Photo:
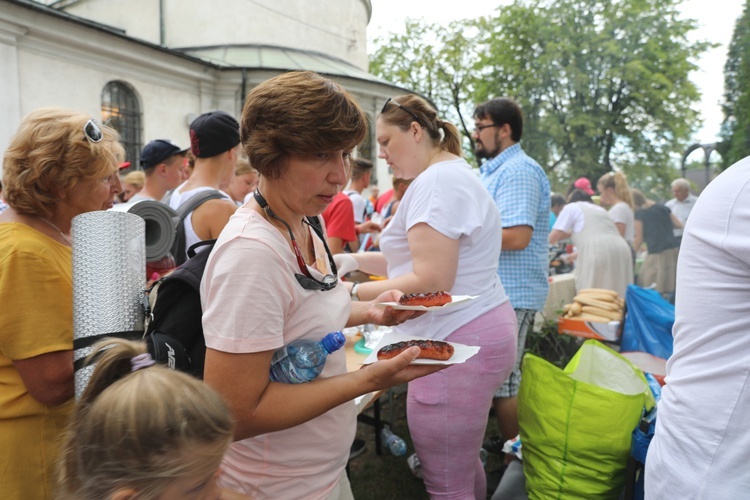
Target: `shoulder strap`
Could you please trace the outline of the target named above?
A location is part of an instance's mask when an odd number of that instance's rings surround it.
[[[317,231],[317,232],[322,233],[322,225],[320,221],[320,216],[308,216],[306,217],[310,225],[314,227]]]
[[[207,240],[200,241],[190,246],[187,250],[188,259],[192,259],[196,255],[199,248],[210,245],[210,248],[206,250],[210,253],[210,252],[217,240],[218,239],[211,239]]]
[[[171,206],[170,205],[171,198],[174,192],[174,189],[172,189],[167,191],[160,201],[160,202],[166,204],[167,206]]]
[[[219,190],[208,190],[203,192],[197,193],[180,205],[176,211],[177,215],[173,219],[175,227],[175,235],[171,249],[171,253],[175,260],[175,263],[179,265],[185,262],[185,256],[186,236],[184,226],[184,219],[194,210],[207,201],[213,199],[226,198]]]
[[[205,202],[214,199],[224,198],[224,196],[219,190],[208,190],[192,196],[178,207],[177,212],[177,222],[183,222],[187,215],[193,211]]]
[[[145,331],[139,330],[134,330],[132,331],[113,332],[91,335],[93,336],[75,338],[73,344],[74,351],[91,347],[96,343],[106,338],[118,338],[135,341],[144,339]],[[74,361],[74,370],[76,372],[85,366],[87,356],[84,356]]]
[[[198,294],[200,291],[200,284],[207,261],[212,249],[216,242],[216,239],[199,241],[187,250],[188,258],[172,272],[162,277],[152,285],[148,292],[148,305],[146,311],[146,316],[145,329],[146,333],[152,333],[159,325],[154,324],[155,315],[158,323],[160,311],[156,311],[159,295],[159,290],[167,284],[166,288],[171,287],[174,282],[178,281],[188,286]],[[208,247],[202,252],[196,252],[197,248]],[[174,336],[174,332],[169,332]]]

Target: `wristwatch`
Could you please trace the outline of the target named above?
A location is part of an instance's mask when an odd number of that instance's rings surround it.
[[[360,300],[358,294],[357,296],[357,291],[360,284],[359,282],[355,282],[350,292],[352,301],[358,301]]]

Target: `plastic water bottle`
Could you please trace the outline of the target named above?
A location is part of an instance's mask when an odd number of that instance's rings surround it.
[[[384,426],[381,432],[381,440],[393,456],[403,456],[406,454],[407,448],[406,444],[403,439],[393,433],[388,426]]]
[[[299,339],[275,351],[271,361],[270,378],[273,381],[287,383],[301,383],[308,382],[316,378],[323,370],[328,354],[332,353],[341,348],[346,343],[345,335],[338,331],[327,334],[322,340]]]

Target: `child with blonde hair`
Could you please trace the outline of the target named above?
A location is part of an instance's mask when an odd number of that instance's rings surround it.
[[[219,488],[217,481],[221,460],[232,439],[234,423],[222,398],[211,388],[189,375],[154,364],[143,343],[117,339],[106,339],[95,345],[86,363],[96,363],[91,379],[77,406],[73,420],[67,432],[60,470],[61,498],[126,500],[131,499],[229,499],[248,498]]]

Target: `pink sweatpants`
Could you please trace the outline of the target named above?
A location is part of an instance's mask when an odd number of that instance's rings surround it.
[[[516,357],[516,315],[510,303],[506,302],[460,328],[448,337],[448,341],[481,347],[480,352],[465,362],[411,382],[408,387],[407,412],[409,431],[421,464],[425,484],[431,499],[484,499],[486,495],[486,479],[479,455],[488,419],[488,414],[494,394],[513,369]]]

